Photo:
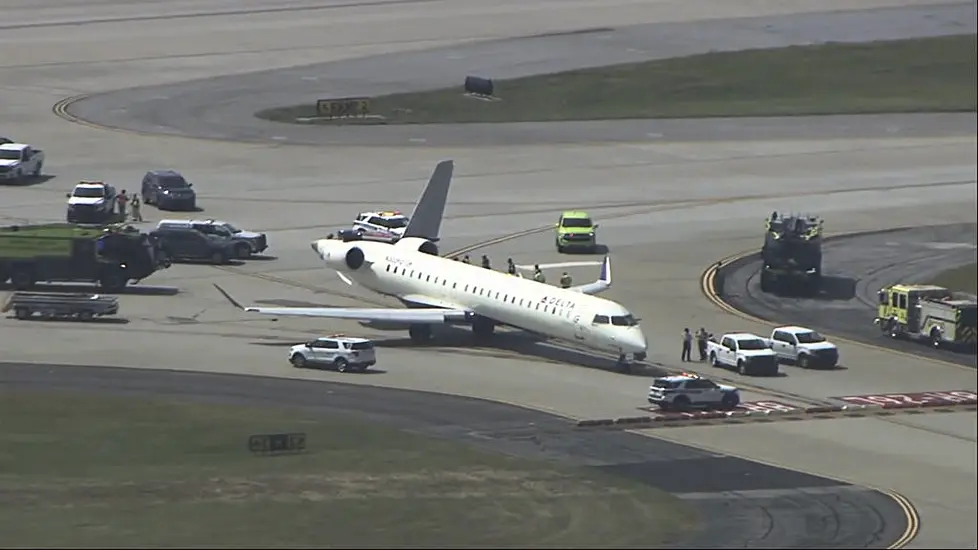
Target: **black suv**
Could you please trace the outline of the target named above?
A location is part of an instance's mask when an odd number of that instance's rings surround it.
[[[156,229],[150,234],[159,244],[166,256],[174,261],[208,261],[214,264],[225,264],[235,257],[235,251],[236,241],[228,238],[214,235],[206,235],[194,229],[174,228]]]
[[[196,211],[196,194],[189,182],[178,172],[171,170],[154,170],[146,173],[142,181],[141,192],[144,204],[155,204],[159,209]]]

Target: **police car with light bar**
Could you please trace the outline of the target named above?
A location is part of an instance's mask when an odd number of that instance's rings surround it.
[[[361,212],[353,223],[353,229],[363,237],[372,240],[382,240],[394,242],[401,238],[409,223],[410,218],[397,210],[387,211]]]
[[[663,410],[682,410],[695,407],[732,409],[738,406],[740,402],[740,396],[739,391],[736,387],[718,384],[694,373],[683,373],[678,375],[655,378],[649,389],[648,400],[650,404],[659,406]]]

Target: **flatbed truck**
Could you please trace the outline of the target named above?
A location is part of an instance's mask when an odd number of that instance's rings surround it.
[[[35,313],[45,319],[74,319],[82,321],[89,321],[97,317],[117,314],[119,310],[118,297],[95,294],[75,293],[70,294],[58,293],[28,292],[13,292],[8,298],[0,312],[5,313],[12,310],[16,318],[22,320],[30,319]]]

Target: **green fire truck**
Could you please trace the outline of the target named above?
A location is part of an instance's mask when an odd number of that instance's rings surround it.
[[[157,242],[148,235],[137,230],[120,224],[100,227],[84,226],[62,223],[0,227],[0,284],[10,283],[15,290],[26,290],[38,282],[95,282],[108,292],[121,291],[130,281],[137,282],[163,268],[169,267],[169,261]]]

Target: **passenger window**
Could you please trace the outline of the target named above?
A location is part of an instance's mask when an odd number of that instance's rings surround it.
[[[430,282],[431,280],[431,276],[429,275],[427,276],[426,277],[426,282]]]
[[[888,299],[886,295],[886,293],[882,291],[878,293],[878,301],[880,305],[884,305],[884,306],[888,304]]]
[[[415,272],[414,270],[411,270],[410,275],[410,277],[413,277]]]
[[[390,272],[391,268],[392,267],[388,264],[386,267],[386,271],[389,272]]]
[[[466,285],[464,289],[465,292],[468,292],[469,290],[469,285]]]
[[[339,349],[339,346],[337,342],[331,341],[326,341],[324,347],[327,349]]]
[[[457,283],[453,283],[453,289],[456,289],[457,287]]]
[[[495,299],[497,299],[498,301],[500,293],[497,291],[495,294]]]

